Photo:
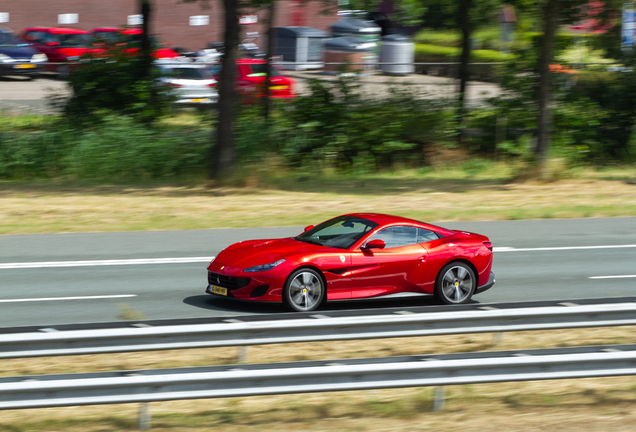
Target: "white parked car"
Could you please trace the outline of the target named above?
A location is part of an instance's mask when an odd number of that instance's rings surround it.
[[[178,98],[177,103],[182,104],[190,104],[195,105],[216,103],[218,98],[217,81],[212,77],[206,74],[204,65],[190,64],[184,63],[174,64],[156,63],[156,66],[160,69],[162,76],[160,80],[163,85],[170,86]]]

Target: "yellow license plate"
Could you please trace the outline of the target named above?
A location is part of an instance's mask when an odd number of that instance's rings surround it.
[[[24,69],[35,68],[36,66],[37,65],[29,64],[17,64],[19,65],[14,65],[14,68],[19,69]]]
[[[280,85],[276,86],[270,86],[270,90],[283,90],[289,88],[285,85]]]
[[[201,102],[207,102],[210,100],[207,98],[195,98],[197,99],[192,99],[192,102],[198,103]]]
[[[227,296],[227,289],[225,288],[213,285],[210,285],[210,292],[216,294]]]

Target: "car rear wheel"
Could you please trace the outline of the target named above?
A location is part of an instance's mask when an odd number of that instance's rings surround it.
[[[325,295],[325,288],[323,280],[320,274],[315,270],[308,268],[303,268],[295,271],[289,276],[286,282],[283,293],[283,302],[288,309],[301,312],[314,310],[323,302]]]
[[[445,304],[460,304],[467,303],[471,298],[476,288],[477,280],[474,271],[467,264],[460,262],[453,262],[446,265],[439,273],[436,281],[435,290],[435,295],[439,301]]]

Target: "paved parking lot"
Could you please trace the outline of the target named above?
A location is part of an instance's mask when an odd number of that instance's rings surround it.
[[[0,78],[0,110],[12,113],[50,114],[54,112],[54,108],[50,105],[51,98],[68,96],[69,92],[66,82],[51,76],[32,80],[21,78]],[[363,91],[380,97],[387,95],[390,87],[397,84],[403,84],[422,98],[453,98],[457,89],[457,81],[450,78],[418,74],[396,77],[379,74],[360,76],[359,82],[363,87]],[[468,88],[467,100],[470,105],[479,105],[486,99],[500,94],[500,89],[495,83],[471,82]],[[329,81],[338,79],[336,75],[328,75],[318,72],[291,72],[287,74],[297,79],[297,90],[299,94],[306,94],[309,88],[308,80],[312,78]]]

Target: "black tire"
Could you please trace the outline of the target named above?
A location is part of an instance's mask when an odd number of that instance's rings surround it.
[[[477,287],[477,278],[472,268],[463,262],[455,261],[444,266],[437,276],[434,294],[438,301],[444,304],[464,304],[469,302]]]
[[[309,268],[300,268],[291,273],[286,282],[283,291],[283,303],[287,309],[298,312],[303,312],[312,311],[318,308],[324,300],[326,295],[326,288],[321,274],[316,270]]]

